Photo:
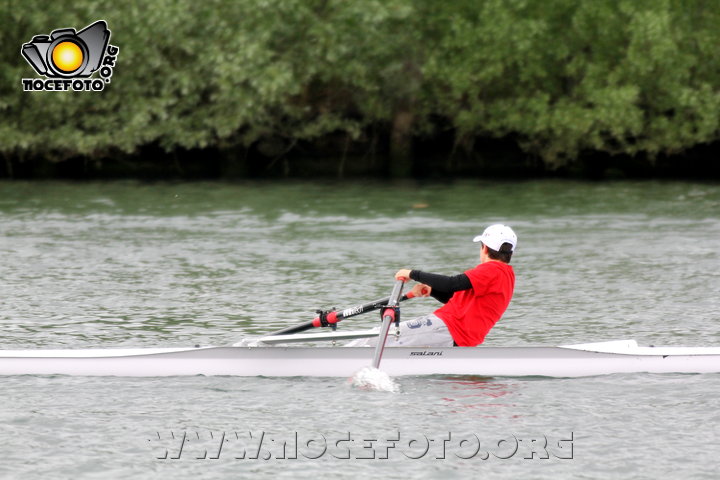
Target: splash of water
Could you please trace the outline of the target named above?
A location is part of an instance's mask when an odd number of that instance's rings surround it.
[[[368,366],[358,371],[350,380],[352,386],[363,390],[384,391],[395,393],[400,392],[400,386],[386,373],[381,370]]]

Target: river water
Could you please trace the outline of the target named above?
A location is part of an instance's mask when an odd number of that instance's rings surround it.
[[[404,266],[453,275],[476,264],[479,254],[471,239],[490,223],[504,222],[514,226],[520,241],[513,262],[517,277],[516,294],[505,316],[487,337],[486,345],[549,345],[633,338],[642,344],[704,346],[720,344],[720,185],[676,182],[589,183],[557,181],[498,182],[465,181],[445,184],[383,183],[0,183],[0,329],[0,349],[218,345],[311,319],[316,308],[346,307],[389,295],[395,270]],[[400,393],[361,391],[350,387],[345,379],[194,377],[150,378],[103,378],[48,376],[2,377],[0,478],[242,478],[248,476],[290,478],[331,475],[335,478],[466,478],[469,474],[501,478],[657,478],[663,475],[717,479],[717,454],[720,450],[720,374],[624,374],[574,379],[457,377],[400,377]],[[404,319],[435,308],[431,298],[403,303]],[[347,320],[353,329],[375,326],[375,313]]]

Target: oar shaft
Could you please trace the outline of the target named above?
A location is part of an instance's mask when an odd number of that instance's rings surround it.
[[[327,313],[325,319],[328,324],[333,324],[345,319],[371,311],[376,310],[387,305],[392,297],[386,297],[365,304],[345,309],[341,311],[332,311]],[[269,335],[283,335],[296,333],[322,326],[322,322],[319,316],[314,319],[304,323],[284,328],[268,334]],[[414,297],[412,292],[400,297],[399,301],[403,301]]]
[[[287,327],[267,334],[273,336],[276,335],[282,335],[298,333],[304,331],[314,328],[314,320],[310,320],[312,321],[305,322],[301,324],[296,325]]]
[[[341,320],[375,310],[387,305],[392,297],[387,297],[382,299],[371,302],[358,306],[345,309],[341,311],[332,311],[327,313],[326,318],[326,322],[330,324],[336,323]],[[319,327],[323,325],[320,317],[316,317],[313,321],[315,327]],[[399,301],[403,301],[413,297],[412,293],[409,293],[401,298]]]
[[[379,335],[372,362],[372,367],[377,369],[379,367],[384,349],[387,336],[391,325],[396,319],[395,309],[398,305],[400,301],[400,297],[404,283],[404,280],[398,280],[394,286],[388,302],[383,313],[383,318],[381,328]]]

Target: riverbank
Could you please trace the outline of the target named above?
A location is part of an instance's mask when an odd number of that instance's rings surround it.
[[[19,158],[5,158],[0,164],[0,178],[32,180],[37,179],[88,180],[123,179],[160,180],[310,179],[405,178],[425,179],[480,178],[520,179],[543,178],[560,178],[594,180],[637,179],[720,179],[720,143],[699,146],[677,155],[655,157],[619,155],[615,156],[599,152],[587,152],[561,168],[550,168],[539,158],[528,155],[510,140],[482,139],[470,150],[458,150],[448,141],[433,139],[415,142],[407,173],[395,171],[387,145],[353,142],[343,145],[341,140],[329,138],[323,142],[295,145],[288,150],[283,144],[261,143],[247,148],[227,150],[205,149],[178,150],[168,153],[155,146],[147,146],[134,155],[120,154],[99,158],[75,157],[59,161],[43,157]]]

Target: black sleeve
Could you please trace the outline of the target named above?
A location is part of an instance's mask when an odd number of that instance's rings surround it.
[[[443,303],[447,303],[452,296],[457,291],[466,290],[472,288],[471,282],[465,273],[453,276],[448,276],[415,270],[411,270],[410,278],[421,283],[428,285],[432,288],[431,296]]]
[[[452,297],[453,293],[441,292],[435,289],[432,289],[430,296],[431,296],[443,304],[448,302]]]

